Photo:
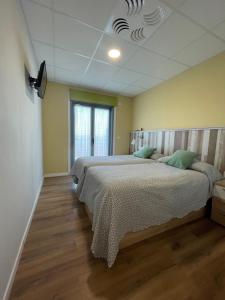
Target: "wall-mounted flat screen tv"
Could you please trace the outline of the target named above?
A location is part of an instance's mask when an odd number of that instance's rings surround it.
[[[44,60],[40,66],[40,68],[38,74],[37,81],[35,85],[36,90],[37,88],[37,93],[39,97],[43,99],[44,97],[47,84],[47,73],[46,64]]]
[[[29,77],[30,85],[32,87],[36,89],[37,91],[38,96],[43,99],[44,97],[47,84],[47,72],[46,65],[45,61],[43,61],[40,66],[40,67],[37,78],[35,78]]]

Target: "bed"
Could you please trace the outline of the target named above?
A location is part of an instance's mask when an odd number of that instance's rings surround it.
[[[74,177],[74,180],[77,185],[76,191],[78,195],[80,194],[83,186],[83,184],[87,170],[91,167],[98,166],[122,165],[139,164],[149,163],[154,162],[154,160],[147,158],[149,159],[140,158],[133,155],[116,155],[114,156],[110,156],[88,157],[82,157],[77,159],[73,165],[71,171],[70,170],[70,175]]]
[[[93,237],[91,249],[94,256],[106,259],[110,268],[114,263],[119,249],[127,246],[138,240],[151,236],[162,231],[163,225],[167,229],[173,228],[179,225],[203,216],[205,207],[208,200],[211,195],[213,184],[212,174],[203,170],[183,170],[172,167],[162,163],[151,162],[153,163],[107,166],[99,166],[88,168],[80,195],[80,201],[84,203],[92,222]]]

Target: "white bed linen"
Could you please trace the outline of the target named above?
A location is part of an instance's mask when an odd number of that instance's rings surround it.
[[[191,212],[204,207],[209,197],[210,178],[199,172],[191,170],[181,170],[164,164],[154,163],[149,164],[129,165],[116,166],[98,167],[88,168],[80,198],[80,200],[86,204],[93,215],[93,221],[92,228],[94,232],[91,249],[95,257],[106,258],[109,268],[114,264],[119,248],[119,243],[126,233],[139,231],[154,225],[159,225],[165,223],[173,218],[181,218]]]

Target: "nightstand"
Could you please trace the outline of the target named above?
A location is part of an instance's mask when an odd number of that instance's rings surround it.
[[[213,196],[212,205],[211,219],[216,222],[224,226],[225,226],[225,179],[215,183],[214,188]]]

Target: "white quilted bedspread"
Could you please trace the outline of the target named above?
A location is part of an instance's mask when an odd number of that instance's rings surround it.
[[[199,172],[191,170],[181,170],[164,164],[154,163],[148,164],[96,167],[88,168],[83,187],[80,196],[80,200],[85,203],[93,214],[93,221],[92,228],[94,232],[91,249],[95,257],[106,258],[109,268],[114,264],[119,248],[119,243],[126,233],[138,231],[154,225],[162,224],[176,217],[180,219],[192,211],[202,208],[206,203],[209,197],[210,178]]]

